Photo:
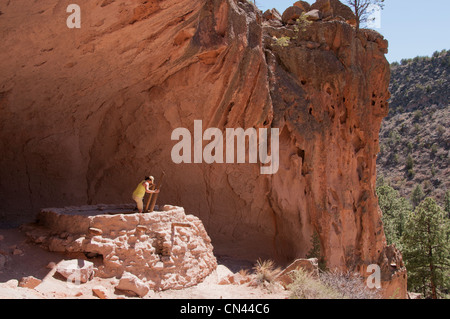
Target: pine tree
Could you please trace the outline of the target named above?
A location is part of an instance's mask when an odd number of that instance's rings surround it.
[[[444,209],[447,214],[447,217],[450,218],[450,191],[446,191],[444,201]]]
[[[382,218],[386,239],[388,244],[394,244],[398,245],[404,229],[404,222],[406,217],[412,208],[407,199],[400,196],[398,192],[390,186],[383,183],[376,188],[380,208],[383,214]]]
[[[408,155],[407,159],[406,160],[406,169],[409,170],[413,169],[414,165],[414,161],[411,155]]]
[[[414,207],[417,207],[423,199],[425,196],[425,195],[419,183],[414,189],[411,195],[411,201]]]
[[[449,221],[445,218],[443,209],[431,198],[427,198],[415,209],[414,213],[410,213],[406,222],[401,242],[403,255],[408,271],[408,290],[422,293],[424,297],[436,299],[442,296],[443,292],[450,288],[449,282],[450,264],[450,246],[448,241],[449,229]]]

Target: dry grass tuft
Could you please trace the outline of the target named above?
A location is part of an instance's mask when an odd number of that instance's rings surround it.
[[[256,264],[254,268],[256,275],[256,280],[257,284],[272,283],[277,275],[281,272],[281,268],[275,266],[274,262],[271,260],[267,260],[263,261],[260,259],[258,259]]]
[[[349,272],[329,271],[321,273],[319,280],[312,277],[307,273],[301,270],[297,270],[292,274],[293,283],[287,286],[291,293],[290,298],[297,299],[380,299],[379,292],[380,291],[369,289],[366,285],[363,279],[360,275]]]
[[[344,298],[355,299],[378,299],[382,297],[379,294],[379,290],[375,289],[370,289],[368,288],[364,279],[361,275],[357,273],[353,273],[349,271],[345,272],[335,270],[321,273],[320,277],[320,281],[327,286],[332,288],[340,293]]]

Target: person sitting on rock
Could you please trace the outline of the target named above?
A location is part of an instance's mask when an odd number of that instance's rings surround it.
[[[159,190],[152,190],[151,188],[154,184],[154,177],[152,176],[146,176],[144,180],[139,183],[139,184],[134,191],[132,197],[133,199],[136,203],[139,213],[143,213],[143,200],[146,193],[159,193]]]

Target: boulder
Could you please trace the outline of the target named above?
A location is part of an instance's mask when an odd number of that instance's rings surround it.
[[[92,227],[89,228],[89,233],[95,236],[101,236],[103,233],[104,232],[100,229]]]
[[[233,274],[234,273],[229,274],[221,279],[218,283],[220,285],[231,285],[229,284],[238,285],[242,285],[251,281],[251,279],[249,276],[241,274],[240,272]]]
[[[352,10],[347,6],[342,3],[338,0],[318,0],[313,4],[311,6],[311,10],[318,9],[323,13],[323,17],[326,18],[342,17],[347,23],[354,24],[356,23],[356,17]]]
[[[307,2],[305,1],[298,1],[294,3],[294,6],[301,8],[302,10],[306,12],[310,10],[311,5]]]
[[[233,283],[232,278],[233,280],[233,274],[230,274],[226,276],[221,278],[218,283],[220,285],[229,285]]]
[[[378,32],[374,30],[369,29],[366,29],[362,30],[362,33],[368,41],[377,43],[378,47],[379,48],[381,52],[386,53],[388,52],[388,41]]]
[[[56,267],[56,263],[54,262],[49,262],[46,267],[48,269],[54,269],[52,268]]]
[[[292,276],[293,272],[301,269],[302,270],[308,273],[312,276],[316,278],[319,276],[318,262],[317,258],[312,258],[310,259],[297,259],[276,276],[275,280],[281,283],[285,287],[292,283]]]
[[[266,23],[273,27],[279,27],[283,26],[282,17],[280,13],[275,9],[270,9],[272,10],[266,10],[263,15],[263,19],[267,22]]]
[[[70,282],[78,282],[85,283],[93,277],[94,273],[94,263],[80,259],[74,259],[72,260],[64,260],[60,262],[56,265],[56,273],[60,274]]]
[[[296,6],[290,6],[292,7],[288,7],[284,12],[282,16],[282,22],[285,24],[294,24],[297,19],[300,18],[301,14],[306,11]]]
[[[230,276],[233,276],[233,272],[230,269],[223,265],[218,265],[215,271],[217,275],[218,281],[218,282],[220,285],[231,284],[230,280]]]
[[[278,10],[274,8],[275,9],[266,10],[263,15],[263,18],[267,20],[277,20],[281,21],[282,19],[282,17]]]
[[[16,248],[13,250],[13,255],[21,255],[23,254],[23,250]]]
[[[317,9],[313,9],[313,10],[308,11],[305,15],[308,20],[312,21],[316,21],[321,20],[323,16],[322,12]]]
[[[28,277],[22,277],[18,284],[19,287],[33,289],[39,285],[39,284],[43,281],[32,276],[28,276]]]
[[[242,285],[250,282],[251,281],[251,277],[247,275],[242,274],[239,272],[235,274],[234,273],[233,280],[233,284],[238,285]]]
[[[19,283],[17,279],[11,279],[9,280],[5,283],[4,284],[5,287],[13,288],[17,288]]]
[[[125,271],[116,287],[116,289],[124,291],[130,291],[141,297],[145,296],[149,291],[149,287],[141,280],[136,276],[130,273],[126,272]]]
[[[94,286],[96,287],[92,288],[92,291],[94,295],[101,299],[108,299],[108,292],[106,288],[102,286]]]

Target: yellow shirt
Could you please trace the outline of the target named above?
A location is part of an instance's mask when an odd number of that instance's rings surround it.
[[[143,184],[147,181],[144,180],[142,181],[141,181],[134,191],[133,193],[133,197],[138,197],[143,198],[145,196],[146,192],[146,188]]]

